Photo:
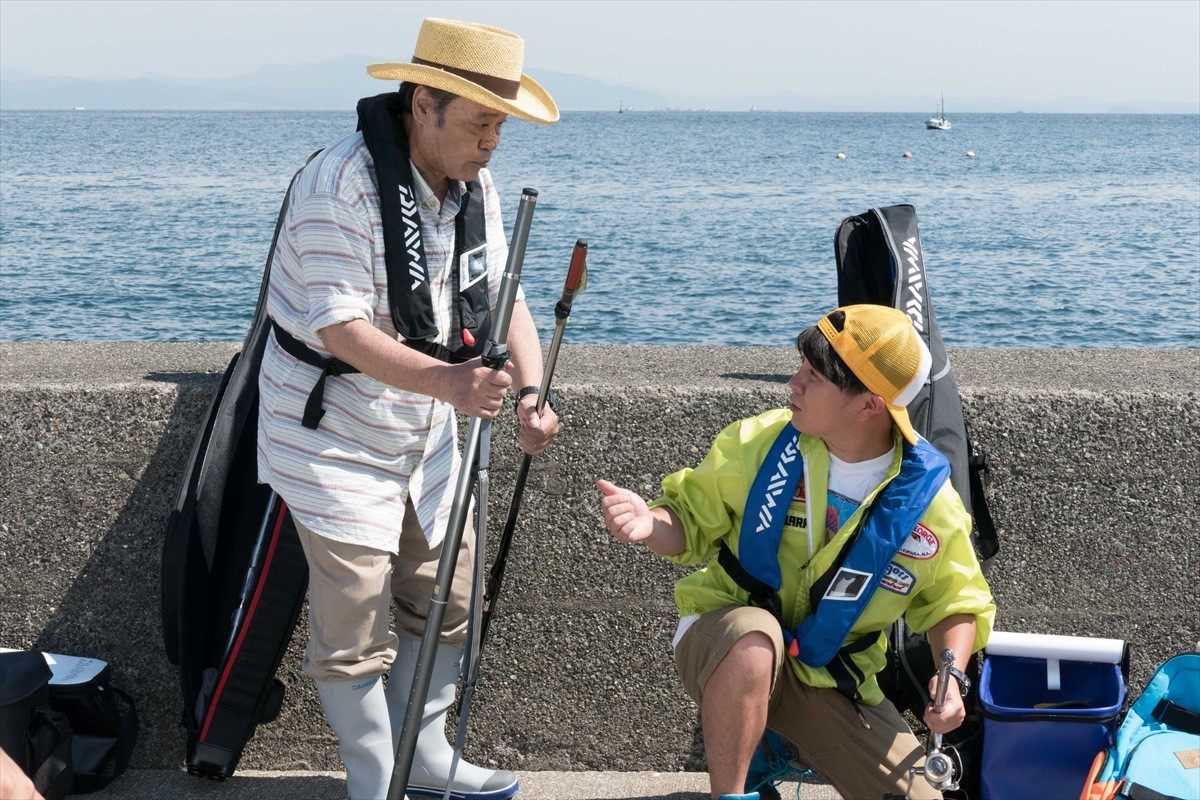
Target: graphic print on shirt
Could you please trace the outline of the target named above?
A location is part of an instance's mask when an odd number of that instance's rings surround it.
[[[859,502],[830,490],[827,494],[826,523],[826,532],[825,543],[828,544],[851,516],[859,509]]]
[[[916,560],[927,560],[936,555],[940,547],[939,537],[931,530],[919,522],[899,550],[900,554]]]

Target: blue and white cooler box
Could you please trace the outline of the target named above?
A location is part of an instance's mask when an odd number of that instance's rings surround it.
[[[1125,694],[1125,678],[1121,664],[1127,663],[1126,646],[1123,640],[994,631],[988,640],[978,695],[984,712],[983,754],[981,772],[981,793],[984,800],[1078,800],[1095,755],[1112,744]]]

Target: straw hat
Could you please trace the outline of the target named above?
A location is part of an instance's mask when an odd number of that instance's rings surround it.
[[[391,62],[368,65],[369,76],[388,81],[406,81],[447,91],[493,109],[538,123],[551,124],[559,119],[558,107],[546,90],[523,72],[524,40],[515,34],[495,27],[447,19],[426,18],[422,25],[411,62]]]

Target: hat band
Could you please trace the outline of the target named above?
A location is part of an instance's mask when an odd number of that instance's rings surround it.
[[[517,81],[508,80],[485,74],[461,69],[419,58],[414,55],[411,63],[437,68],[468,80],[507,100],[516,100],[521,84]]]

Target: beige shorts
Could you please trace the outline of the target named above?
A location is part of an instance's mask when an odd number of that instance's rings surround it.
[[[320,536],[297,522],[296,526],[309,567],[309,639],[301,669],[316,680],[345,680],[376,676],[387,672],[396,655],[397,637],[390,625],[394,598],[396,628],[402,636],[419,639],[423,634],[442,546],[429,548],[410,500],[406,505],[397,555],[369,547],[339,542]],[[475,534],[469,520],[462,539],[442,627],[441,643],[456,646],[464,644],[470,599]]]
[[[858,706],[871,728],[864,728],[852,703],[835,689],[815,688],[803,684],[783,659],[783,640],[778,621],[766,610],[742,606],[731,606],[702,614],[684,634],[675,651],[676,666],[685,690],[698,703],[703,704],[703,691],[709,677],[736,642],[745,635],[756,632],[767,635],[775,646],[775,670],[768,710],[767,725],[796,746],[801,762],[835,787],[843,797],[867,800],[879,800],[888,792],[903,795],[906,791],[913,800],[935,800],[941,797],[920,775],[910,783],[907,769],[924,761],[924,750],[892,703],[886,700],[878,706]]]

